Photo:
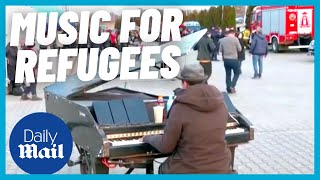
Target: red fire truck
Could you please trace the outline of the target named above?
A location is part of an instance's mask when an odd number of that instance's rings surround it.
[[[272,49],[275,53],[284,48],[295,49],[299,48],[302,51],[307,51],[310,43],[314,37],[314,6],[258,6],[253,9],[250,21],[250,29],[253,33],[259,25],[262,29],[262,31],[266,36],[267,41],[272,45]]]

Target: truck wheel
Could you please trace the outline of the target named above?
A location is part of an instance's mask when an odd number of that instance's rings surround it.
[[[276,38],[272,38],[272,48],[273,52],[278,53],[279,51],[279,46],[278,42]]]

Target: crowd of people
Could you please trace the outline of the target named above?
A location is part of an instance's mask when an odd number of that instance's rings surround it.
[[[214,27],[209,31],[207,31],[206,35],[197,43],[193,50],[198,50],[198,54],[197,58],[204,69],[207,76],[210,78],[212,71],[212,61],[218,61],[218,54],[221,52],[226,74],[226,88],[229,93],[235,93],[235,87],[239,77],[242,72],[241,67],[242,61],[246,59],[245,54],[245,48],[248,48],[249,36],[251,37],[250,55],[252,53],[254,72],[253,79],[261,78],[263,67],[263,56],[267,56],[267,43],[264,36],[261,32],[261,28],[258,28],[256,33],[251,34],[246,30],[242,32],[236,31],[232,28],[227,28],[223,31],[220,27],[214,28]],[[139,35],[139,31],[135,30],[130,32],[129,38],[127,43],[120,43],[119,39],[120,31],[108,29],[110,30],[104,30],[110,33],[110,38],[102,44],[96,44],[88,38],[88,44],[78,44],[77,41],[69,45],[64,45],[57,41],[48,46],[24,46],[23,43],[18,47],[12,47],[8,44],[6,48],[7,66],[7,73],[9,94],[20,95],[22,100],[41,100],[41,98],[37,96],[36,90],[37,82],[33,83],[15,84],[14,79],[17,54],[18,49],[27,49],[32,50],[38,53],[39,49],[45,49],[49,48],[53,49],[76,48],[99,48],[100,52],[104,49],[110,47],[118,48],[121,53],[123,47],[135,46],[136,47],[143,47],[143,43]],[[192,33],[186,26],[182,25],[179,28],[182,37]],[[74,58],[73,68],[69,74],[76,73],[77,63]],[[140,53],[135,57],[136,61],[140,59]],[[29,93],[33,94],[31,98],[27,97]],[[35,67],[33,72],[37,73],[37,67]],[[160,42],[160,37],[159,42],[160,44],[166,42]],[[234,76],[231,78],[232,71]],[[100,33],[104,31],[101,29]],[[63,31],[58,33],[64,33]]]
[[[194,48],[198,53],[197,59],[204,69],[206,75],[210,78],[212,71],[212,61],[219,61],[217,57],[218,54],[221,53],[226,75],[226,89],[228,93],[237,93],[235,88],[240,75],[242,72],[241,68],[242,62],[246,59],[245,54],[245,50],[249,48],[249,52],[252,58],[254,73],[253,79],[258,79],[262,77],[263,63],[263,57],[267,56],[268,52],[268,43],[265,37],[262,33],[262,30],[259,26],[254,33],[250,34],[247,29],[243,32],[237,31],[233,28],[227,28],[223,32],[221,28],[212,28],[212,30],[207,32],[199,41]],[[252,45],[249,46],[249,40]]]

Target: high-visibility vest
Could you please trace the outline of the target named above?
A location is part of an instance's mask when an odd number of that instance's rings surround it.
[[[247,28],[243,33],[243,38],[245,39],[249,39],[250,35],[250,32]]]

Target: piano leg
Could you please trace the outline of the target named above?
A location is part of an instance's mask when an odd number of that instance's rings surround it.
[[[232,157],[231,158],[231,165],[232,171],[234,174],[238,174],[236,170],[234,168],[234,162],[235,154],[235,150],[237,146],[237,145],[233,146],[230,146],[229,148],[231,152]]]
[[[153,161],[147,161],[146,166],[146,174],[154,174],[154,170]]]

